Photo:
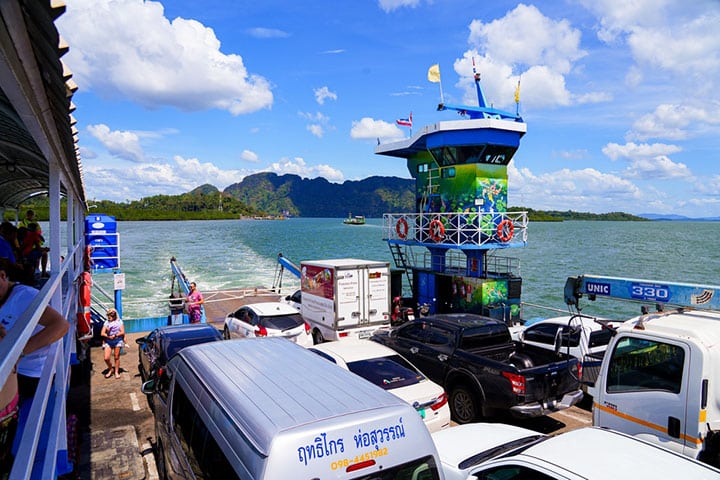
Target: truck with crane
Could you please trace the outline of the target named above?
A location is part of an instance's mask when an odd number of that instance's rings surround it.
[[[642,314],[618,325],[604,355],[597,380],[587,391],[593,398],[593,424],[630,434],[720,468],[720,309],[719,286],[585,275],[568,278],[565,287],[565,302],[580,310],[579,299],[585,296],[591,300],[602,298],[655,303],[654,312],[644,304],[641,308]]]

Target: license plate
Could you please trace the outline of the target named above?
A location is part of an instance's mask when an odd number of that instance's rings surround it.
[[[370,338],[371,334],[371,332],[369,331],[361,331],[360,333],[359,331],[358,338],[361,339],[365,339]]]

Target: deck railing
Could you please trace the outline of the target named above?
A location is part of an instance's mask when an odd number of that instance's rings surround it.
[[[427,246],[443,246],[451,248],[482,248],[487,249],[523,246],[527,244],[527,212],[507,212],[485,213],[392,213],[383,215],[383,239],[402,244],[419,244]]]
[[[49,479],[70,472],[72,459],[68,458],[66,410],[66,402],[69,383],[71,359],[75,352],[76,342],[75,320],[77,311],[77,285],[75,279],[82,267],[82,244],[77,244],[66,253],[64,261],[56,268],[52,268],[52,274],[38,294],[18,319],[15,328],[10,329],[0,343],[0,385],[4,385],[12,371],[46,307],[50,304],[69,321],[70,327],[66,335],[52,346],[43,367],[38,386],[31,403],[22,407],[20,417],[20,424],[16,435],[20,438],[9,479]]]

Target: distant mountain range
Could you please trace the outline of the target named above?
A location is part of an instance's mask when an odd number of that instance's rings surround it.
[[[246,204],[270,214],[286,213],[292,216],[333,218],[346,217],[350,214],[377,218],[388,212],[410,212],[415,210],[414,179],[404,179],[397,177],[374,176],[358,181],[346,181],[341,184],[331,183],[324,178],[306,179],[296,175],[288,174],[280,176],[274,173],[260,173],[245,177],[241,182],[228,186],[223,192]]]
[[[720,217],[707,217],[693,218],[679,215],[669,214],[656,214],[647,213],[643,214],[640,214],[637,216],[651,220],[676,221],[720,221]]]

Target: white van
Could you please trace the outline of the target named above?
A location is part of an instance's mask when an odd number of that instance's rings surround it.
[[[436,450],[428,431],[415,409],[398,398],[354,374],[283,338],[258,338],[216,342],[184,348],[171,359],[155,385],[152,381],[143,385],[143,392],[154,392],[158,463],[160,478],[285,479],[351,479],[372,478],[434,480],[443,478]]]

